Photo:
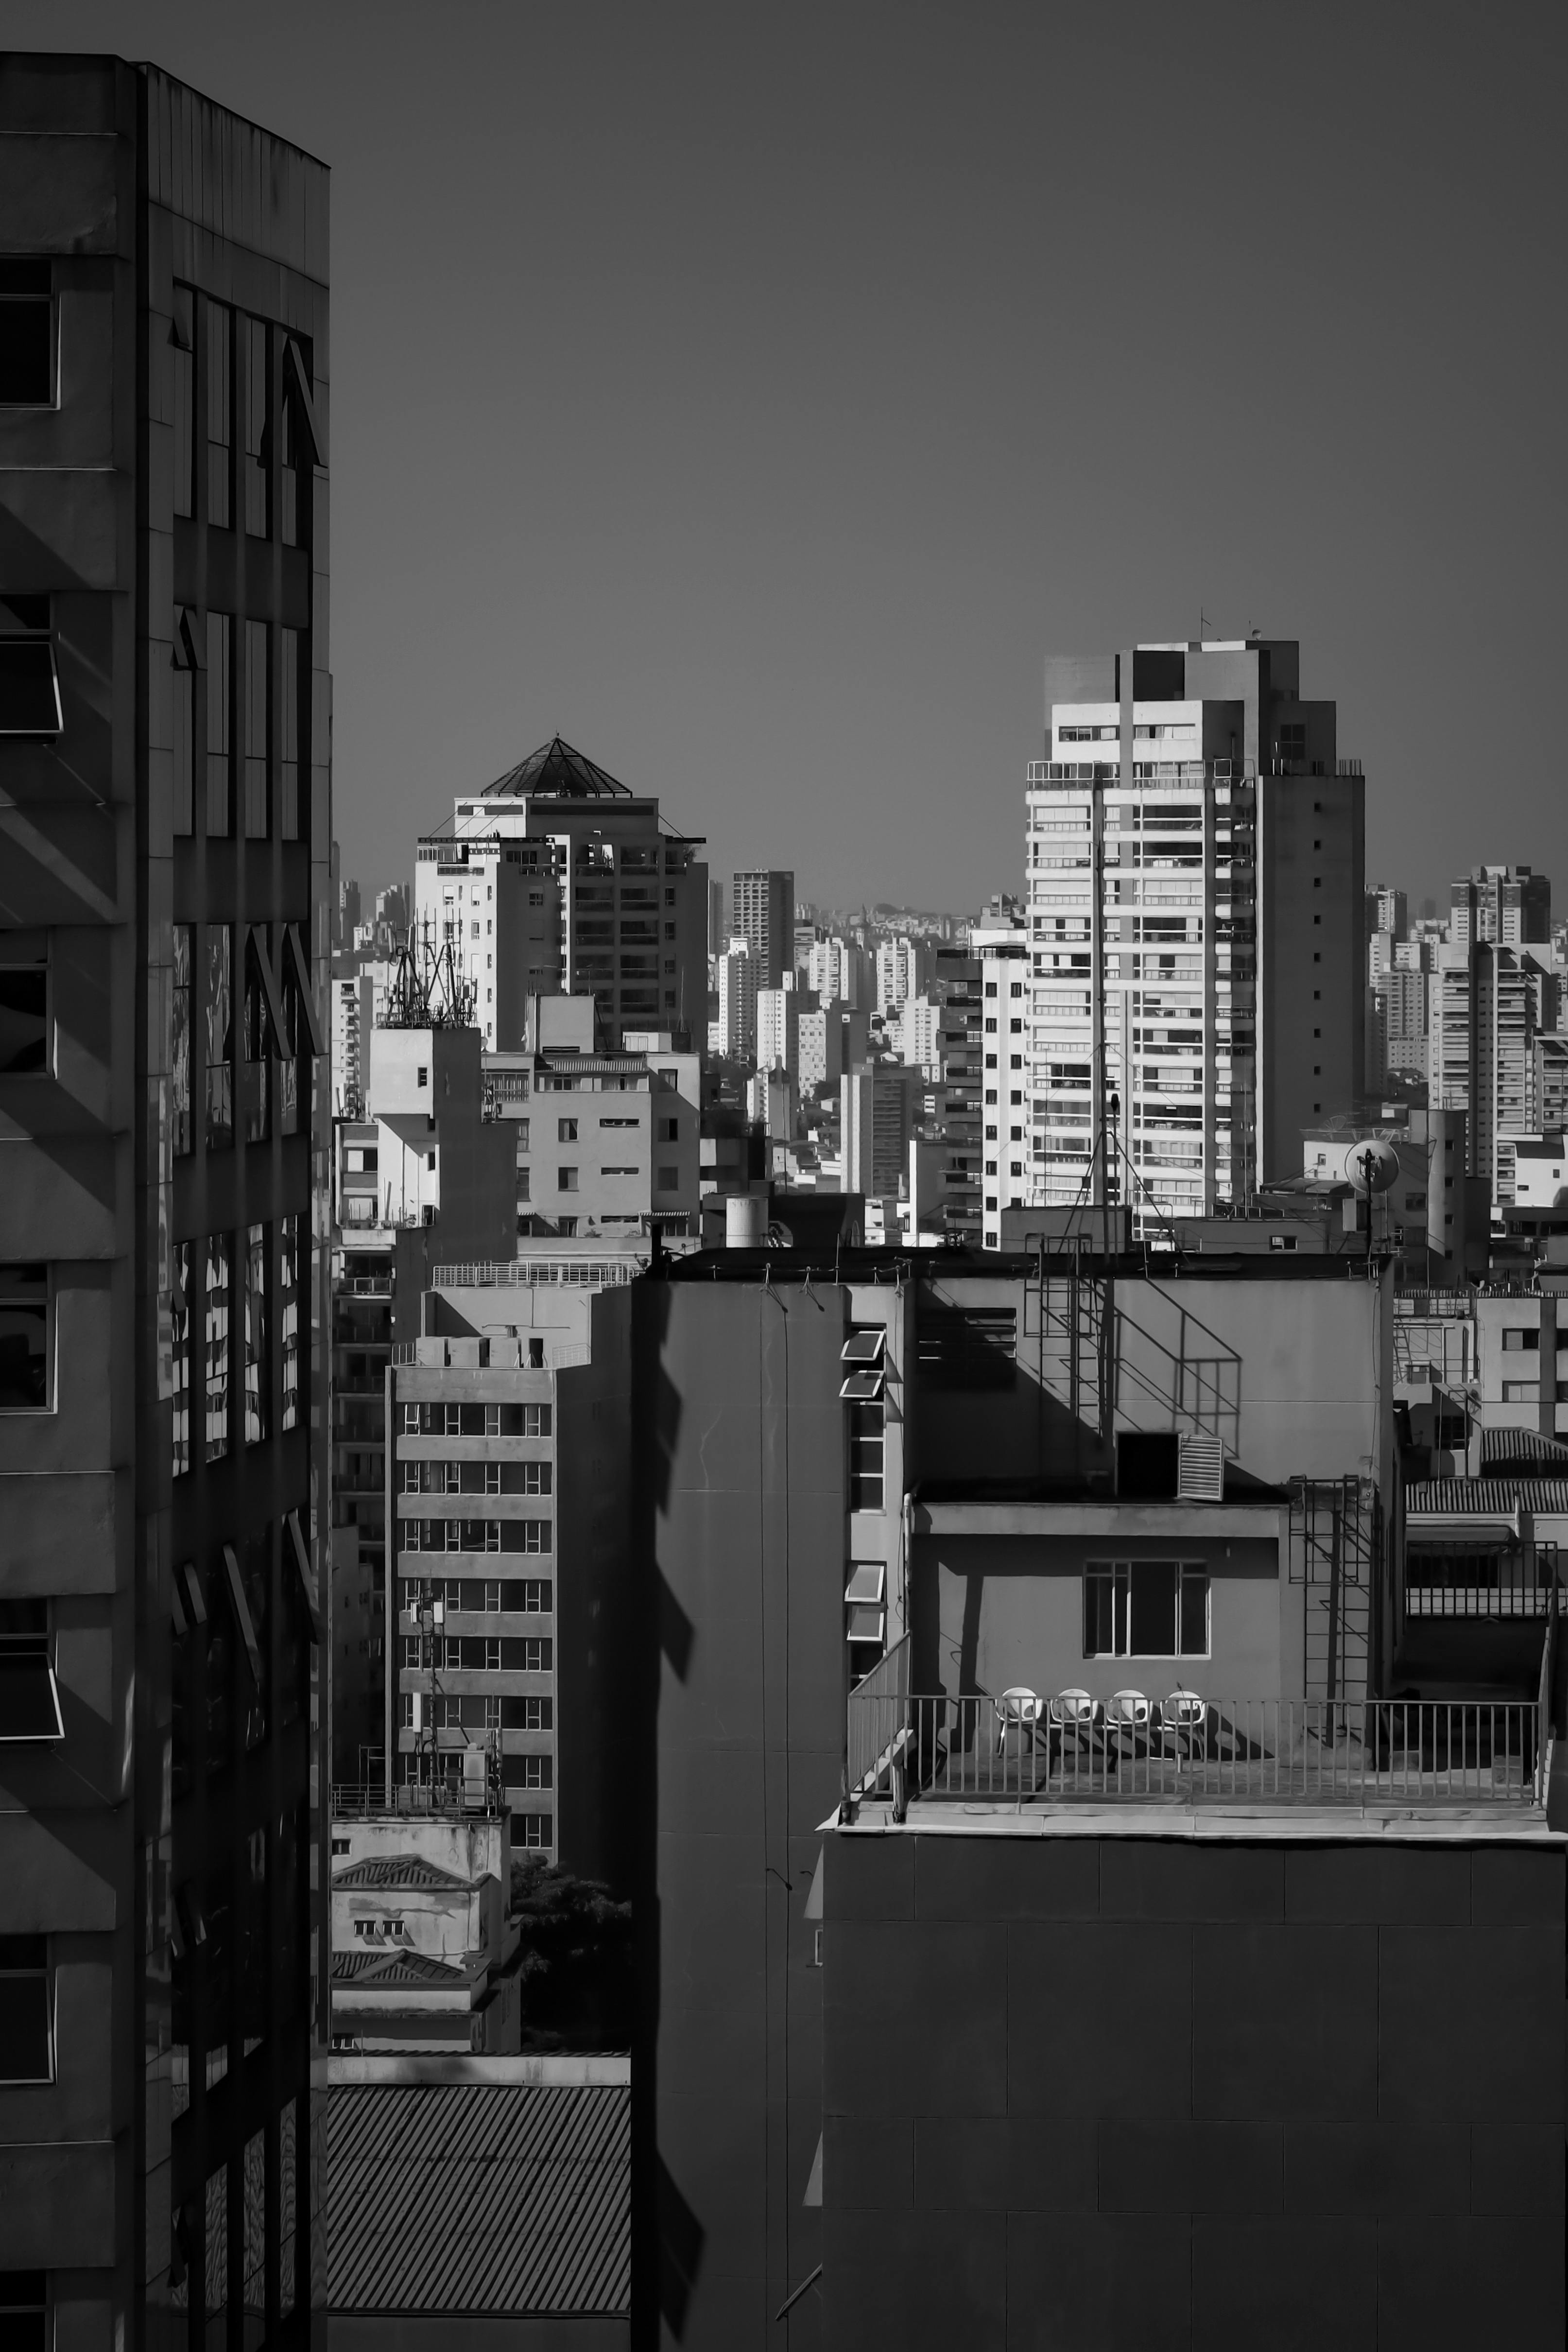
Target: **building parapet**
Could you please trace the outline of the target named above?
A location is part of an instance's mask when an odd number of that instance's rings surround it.
[[[1551,1768],[1554,1612],[1544,1645],[1540,1689],[1534,1701],[1324,1701],[1210,1697],[1181,1688],[1158,1700],[1129,1689],[1103,1704],[1075,1689],[1047,1696],[1027,1689],[958,1696],[902,1692],[869,1676],[849,1700],[848,1774],[852,1803],[888,1801],[899,1815],[912,1803],[1050,1808],[1092,1802],[1421,1809],[1502,1807],[1542,1815]]]

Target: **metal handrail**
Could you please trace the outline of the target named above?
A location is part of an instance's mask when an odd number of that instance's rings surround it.
[[[851,1798],[900,1797],[895,1772],[912,1800],[1004,1803],[1141,1801],[1376,1805],[1528,1805],[1543,1801],[1545,1759],[1550,1738],[1550,1672],[1546,1658],[1536,1701],[1330,1701],[1204,1698],[1197,1721],[1190,1689],[1149,1703],[1146,1723],[1113,1720],[1096,1701],[1087,1722],[1066,1721],[1049,1705],[1037,1725],[988,1694],[920,1694],[863,1683],[849,1697],[848,1751]],[[1547,1647],[1554,1655],[1555,1597]]]

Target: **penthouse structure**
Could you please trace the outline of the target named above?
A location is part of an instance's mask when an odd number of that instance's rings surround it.
[[[1120,2302],[1219,2292],[1193,2251],[1213,2176],[1159,2169],[1166,2139],[1199,2165],[1233,2111],[1258,2151],[1269,2223],[1236,2225],[1261,2340],[1270,2340],[1272,2240],[1300,2246],[1288,2126],[1306,2048],[1354,2047],[1354,2070],[1321,2065],[1317,2189],[1329,2212],[1358,2215],[1346,2306],[1365,2318],[1369,2266],[1388,2284],[1419,2258],[1375,2188],[1380,2081],[1466,2152],[1482,2146],[1539,2036],[1543,2061],[1522,2109],[1544,2151],[1561,2111],[1562,1847],[1548,1828],[1552,1584],[1485,1631],[1420,1606],[1403,1580],[1401,1468],[1392,1404],[1393,1274],[1332,1261],[1051,1254],[944,1250],[904,1254],[768,1251],[699,1255],[595,1302],[595,1347],[630,1357],[635,1391],[669,1400],[637,1438],[632,1545],[659,1562],[659,1677],[638,1702],[640,1980],[655,1986],[637,2060],[656,2087],[640,2273],[686,2344],[743,2342],[803,2289],[827,2343],[874,2337],[879,2294],[920,2341],[936,2337],[894,2273],[915,2260],[953,2341],[958,2317],[1060,2308],[1084,2341],[1132,2342]],[[1408,1964],[1438,2005],[1448,1951],[1462,1972],[1520,1965],[1521,2017],[1446,2084],[1434,2029],[1395,2049],[1393,1979]],[[1001,1913],[1061,1927],[1061,1965],[1097,2018],[1095,1981],[1180,1983],[1131,2072],[1118,2071],[1112,1998],[1087,2068],[1066,2054],[1082,2020],[1040,2021],[1040,1984],[1059,1981],[1049,1937],[1013,1961]],[[1194,1921],[1240,1932],[1250,1920],[1262,1940],[1200,1963],[1230,2087],[1193,2110]],[[1485,2188],[1455,2153],[1444,2273],[1476,2298],[1492,2257]],[[1519,2294],[1543,2344],[1561,2294],[1555,2155]],[[915,1833],[951,1858],[952,1878],[873,1938],[837,1922],[896,1916]],[[1135,2202],[1103,2193],[1121,2121],[1158,2124]],[[1464,1919],[1464,1945],[1401,1943],[1405,1841],[1416,1903]],[[995,2169],[954,2182],[942,2150],[967,2133]],[[944,2116],[926,2194],[916,2140],[931,2099]],[[1319,1895],[1291,1886],[1291,1852],[1321,1848]],[[925,1919],[933,1953],[907,1985],[900,1952]],[[1531,1950],[1510,1940],[1516,1853]],[[939,2237],[954,2276],[938,2285],[924,2247]],[[1380,2054],[1365,2021],[1379,1999],[1389,2025]]]
[[[1029,1068],[1028,1206],[1126,1199],[1143,1223],[1248,1202],[1259,1183],[1293,1171],[1302,1127],[1337,1112],[1353,1113],[1364,1080],[1363,789],[1360,763],[1338,757],[1333,703],[1301,699],[1295,643],[1250,639],[1140,646],[1101,657],[1049,659],[1046,667],[1046,757],[1030,768],[1028,843],[1032,996]]]
[[[0,1390],[0,1556],[9,1767],[0,1849],[6,2014],[0,2252],[8,2334],[38,2344],[307,2343],[325,2281],[319,2076],[327,2025],[324,1814],[328,1682],[318,1598],[326,1571],[329,1072],[322,1032],[330,920],[327,474],[329,375],[326,168],[151,67],[104,57],[8,54],[0,63],[0,162],[9,194],[0,287],[0,962],[5,966],[4,1378]]]
[[[419,843],[414,887],[413,925],[419,944],[451,949],[456,970],[475,989],[475,1016],[487,1049],[517,1050],[525,1045],[526,1000],[532,994],[570,993],[593,997],[601,1043],[617,1046],[626,1027],[701,1035],[706,1003],[707,877],[698,840],[677,834],[663,820],[656,797],[637,794],[557,736],[477,794],[455,799],[451,827]]]

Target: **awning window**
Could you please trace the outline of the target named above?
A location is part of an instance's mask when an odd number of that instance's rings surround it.
[[[883,1598],[885,1566],[881,1562],[862,1562],[854,1567],[845,1591],[845,1601],[850,1603],[880,1603]]]
[[[841,1360],[852,1365],[872,1366],[882,1363],[885,1339],[884,1328],[876,1328],[852,1331],[841,1350]]]
[[[49,1656],[47,1602],[41,1600],[14,1600],[0,1606],[0,1741],[60,1740],[64,1735],[55,1673]]]
[[[850,1642],[874,1642],[880,1644],[884,1639],[885,1612],[881,1607],[856,1605],[850,1609],[847,1636]]]
[[[841,1386],[840,1396],[841,1400],[855,1402],[873,1402],[880,1399],[883,1391],[883,1374],[879,1370],[853,1370],[845,1377]]]

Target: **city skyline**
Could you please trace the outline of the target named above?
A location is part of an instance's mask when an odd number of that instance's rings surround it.
[[[557,730],[708,840],[714,869],[793,865],[803,897],[982,900],[1011,869],[1027,761],[1040,755],[1042,654],[1207,634],[1298,635],[1335,681],[1343,737],[1374,780],[1368,870],[1405,866],[1417,900],[1484,857],[1553,863],[1555,739],[1540,691],[1564,616],[1552,522],[1563,477],[1552,406],[1565,326],[1537,291],[1560,267],[1553,104],[1568,33],[1560,14],[1436,9],[1414,45],[1393,16],[1314,11],[1314,37],[1229,6],[1041,26],[880,9],[794,14],[788,48],[718,13],[444,11],[439,45],[411,11],[383,10],[371,46],[355,12],[275,11],[264,34],[232,11],[18,0],[14,42],[140,53],[321,155],[334,168],[339,411],[334,559],[340,606],[336,773],[346,867],[377,882],[380,844],[413,836]],[[1226,121],[1228,213],[1193,126]],[[1281,91],[1312,166],[1276,171]],[[1101,114],[1082,93],[1117,89],[1116,173],[1107,179]],[[1507,320],[1510,364],[1455,321]],[[571,188],[571,204],[519,196],[518,142],[531,153],[528,187]]]

